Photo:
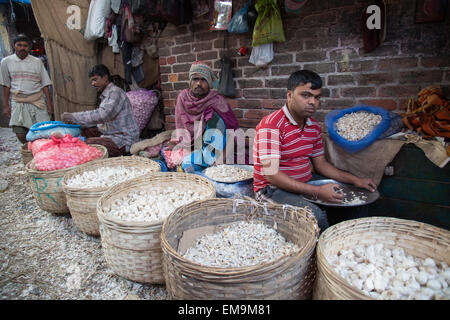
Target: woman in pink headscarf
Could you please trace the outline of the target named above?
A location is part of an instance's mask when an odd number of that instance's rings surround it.
[[[176,133],[176,139],[171,141],[166,148],[165,158],[170,153],[175,145],[183,146],[184,150],[189,150],[194,144],[197,139],[202,137],[206,129],[215,129],[220,131],[223,136],[223,141],[217,141],[212,138],[206,138],[202,145],[202,150],[196,150],[188,155],[184,154],[184,158],[180,168],[184,171],[200,171],[214,162],[215,153],[208,153],[203,152],[209,145],[218,150],[222,150],[226,144],[226,129],[238,129],[239,126],[238,121],[231,108],[223,96],[218,92],[210,89],[214,87],[214,82],[217,78],[211,68],[207,65],[201,62],[196,62],[192,64],[189,73],[190,83],[188,89],[185,89],[179,93],[175,109]]]

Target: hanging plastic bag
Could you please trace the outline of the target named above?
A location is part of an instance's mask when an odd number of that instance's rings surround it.
[[[213,15],[211,23],[210,30],[227,30],[228,26],[229,21],[230,23],[232,12],[232,1],[223,1],[215,0],[214,2],[214,6]]]
[[[249,28],[247,16],[248,11],[251,1],[248,1],[232,18],[229,23],[227,31],[231,33],[244,33],[249,31]]]
[[[155,91],[142,89],[125,92],[130,101],[132,108],[133,114],[138,125],[140,132],[145,128],[158,102],[158,96]]]
[[[253,32],[253,38],[252,45],[253,47],[265,44],[276,42],[285,42],[285,38],[280,11],[276,0],[258,0],[255,6],[258,13]]]
[[[95,40],[95,39],[103,37],[105,29],[106,19],[110,15],[111,11],[111,5],[110,1],[98,0],[92,0],[90,3],[87,21],[86,22],[86,26],[84,34],[84,38],[89,41]]]
[[[265,44],[253,47],[249,60],[249,62],[257,66],[262,66],[266,65],[272,61],[274,57],[273,47],[273,43],[268,43],[270,44]]]
[[[221,70],[219,75],[220,79],[219,82],[218,91],[223,95],[229,97],[235,97],[236,95],[236,91],[233,79],[232,68],[232,63],[230,59],[228,57],[224,56],[220,61],[221,65]]]

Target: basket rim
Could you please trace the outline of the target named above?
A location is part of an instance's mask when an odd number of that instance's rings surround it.
[[[144,163],[148,164],[160,170],[154,172],[160,172],[161,168],[155,161],[147,158],[136,156],[121,156],[119,157],[97,159],[90,161],[78,166],[65,174],[61,182],[61,185],[64,191],[69,191],[76,192],[74,191],[95,192],[103,192],[114,186],[88,188],[72,187],[67,184],[67,180],[75,175],[81,173],[78,171],[90,171],[88,170],[84,170],[103,162],[114,162],[108,167],[116,167],[124,164],[119,163],[115,164],[115,162],[123,161],[123,159],[128,159],[125,161],[132,161]]]
[[[202,202],[207,202],[218,201],[225,202],[236,201],[236,199],[220,198],[213,198],[194,202],[177,209],[164,221],[161,231],[160,240],[161,238],[161,247],[164,253],[166,249],[168,254],[182,264],[183,266],[205,274],[220,276],[225,275],[229,277],[244,275],[260,270],[262,268],[271,266],[275,267],[286,261],[285,267],[289,266],[297,260],[295,259],[305,256],[310,250],[315,251],[316,246],[319,236],[317,222],[314,217],[310,220],[313,224],[315,232],[311,234],[311,239],[297,252],[282,256],[274,260],[267,262],[254,265],[231,268],[224,268],[207,266],[199,264],[185,258],[179,253],[169,244],[165,234],[169,218],[180,210],[185,210],[192,206],[197,205]],[[263,206],[275,208],[284,207],[298,209],[304,209],[300,207],[286,206],[280,204],[274,204],[268,203]],[[237,199],[237,200],[246,202],[247,203],[257,203],[253,201]],[[309,244],[311,247],[307,248]]]
[[[360,297],[360,299],[378,300],[366,294],[363,291],[354,286],[350,283],[338,273],[335,269],[328,261],[323,248],[325,239],[327,235],[338,229],[348,225],[352,225],[362,224],[368,221],[382,221],[394,223],[404,223],[409,224],[412,226],[422,226],[427,228],[445,231],[450,234],[450,231],[425,223],[413,220],[397,218],[393,217],[381,216],[374,216],[348,220],[338,223],[326,229],[320,236],[316,247],[316,251],[317,261],[318,261],[320,257],[324,257],[317,264],[318,269],[322,268],[320,264],[324,265],[329,273],[340,282],[344,284],[354,293],[358,294]]]
[[[178,176],[189,177],[202,180],[215,195],[216,189],[211,181],[195,174],[180,172],[155,172],[142,175],[138,177],[117,184],[109,188],[106,192],[102,194],[97,203],[96,210],[99,221],[103,223],[105,222],[114,224],[120,227],[130,228],[137,227],[137,228],[148,227],[162,226],[167,217],[164,219],[156,222],[142,221],[128,221],[119,219],[106,215],[103,210],[102,205],[105,200],[115,194],[117,190],[125,187],[128,188],[135,186],[141,186],[148,185],[148,182],[152,181],[140,181],[145,180],[160,176],[174,177]],[[177,179],[171,179],[167,181],[177,181]],[[157,183],[165,182],[158,179]]]
[[[25,168],[29,174],[33,174],[40,173],[38,174],[47,173],[61,173],[65,171],[71,170],[85,164],[85,163],[75,166],[67,168],[55,170],[48,171],[44,171],[36,170],[31,168],[31,165],[35,163],[35,160],[33,156],[33,159],[26,164]],[[107,149],[105,146],[96,144],[89,144],[89,146],[92,146],[103,151],[103,153],[102,157],[109,154],[108,153]],[[96,160],[91,160],[94,161],[99,159],[94,159]]]

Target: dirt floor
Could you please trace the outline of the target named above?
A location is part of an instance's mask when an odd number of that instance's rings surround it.
[[[137,300],[141,299],[156,300],[169,299],[164,285],[146,285],[127,280],[114,274],[107,264],[103,255],[100,237],[90,236],[78,230],[73,224],[70,215],[58,216],[42,210],[37,206],[28,183],[25,168],[22,162],[20,150],[20,143],[9,128],[0,128],[0,300]]]

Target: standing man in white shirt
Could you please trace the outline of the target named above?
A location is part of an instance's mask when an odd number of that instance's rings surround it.
[[[0,69],[0,83],[3,87],[3,92],[4,114],[10,117],[10,126],[21,143],[26,143],[26,136],[30,127],[34,124],[39,122],[50,121],[50,115],[53,114],[53,107],[49,87],[52,83],[42,61],[38,58],[31,56],[29,53],[31,49],[31,41],[26,35],[20,34],[14,40],[14,45],[15,53],[2,59]]]

